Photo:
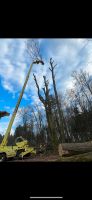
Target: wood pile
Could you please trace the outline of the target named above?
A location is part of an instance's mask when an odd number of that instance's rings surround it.
[[[58,151],[60,156],[70,156],[75,154],[79,154],[88,152],[92,152],[92,141],[88,142],[82,143],[65,143],[59,144],[58,149]]]

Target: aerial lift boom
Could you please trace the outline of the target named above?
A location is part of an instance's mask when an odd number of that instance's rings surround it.
[[[27,74],[26,79],[24,83],[23,87],[18,100],[15,108],[11,118],[7,129],[4,137],[1,144],[0,145],[0,154],[2,154],[2,151],[3,153],[7,154],[8,149],[7,143],[8,143],[8,139],[11,131],[12,126],[18,110],[20,103],[24,93],[24,91],[28,81],[32,68],[33,65],[36,64],[40,64],[44,65],[44,62],[41,60],[36,60],[35,62],[34,60],[30,66],[29,70]],[[25,144],[27,145],[27,141],[25,140],[24,139],[21,143],[21,145],[19,145],[19,143],[18,142],[19,148],[23,148],[20,146]],[[7,146],[7,150],[6,150],[3,152],[4,149],[6,149],[5,146],[6,148]],[[16,147],[15,150],[17,150]]]

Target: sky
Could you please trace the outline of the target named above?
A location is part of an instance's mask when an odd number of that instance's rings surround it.
[[[37,94],[37,89],[33,77],[33,72],[37,77],[40,89],[43,88],[44,83],[43,82],[43,75],[45,75],[49,81],[49,86],[52,92],[52,85],[51,74],[49,69],[50,65],[49,64],[50,58],[54,58],[53,59],[56,65],[55,72],[57,87],[58,92],[64,92],[68,89],[71,89],[73,86],[73,81],[71,77],[72,71],[82,69],[87,71],[92,76],[92,39],[83,39],[79,38],[71,39],[51,39],[39,38],[41,39],[36,39],[39,43],[41,54],[45,64],[44,66],[40,65],[34,65],[28,82],[21,102],[19,109],[20,110],[30,104],[32,107],[35,103],[39,104],[43,108],[39,101]],[[27,38],[21,39],[16,39],[0,39],[0,111],[6,110],[4,111],[10,112],[10,116],[0,119],[0,134],[4,134],[8,126],[9,122],[17,101],[24,82],[24,81],[32,60],[27,53],[26,48],[26,44]],[[11,134],[13,134],[16,127],[19,122],[19,115],[17,114],[12,127]]]

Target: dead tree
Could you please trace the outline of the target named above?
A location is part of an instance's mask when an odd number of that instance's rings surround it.
[[[48,126],[49,132],[48,136],[48,140],[52,143],[52,145],[54,148],[54,150],[57,146],[58,141],[56,131],[55,132],[53,117],[52,112],[52,108],[49,92],[48,85],[48,81],[47,81],[45,76],[43,76],[44,80],[45,87],[43,89],[45,97],[45,99],[40,95],[40,91],[39,86],[37,82],[36,76],[33,74],[37,89],[38,89],[38,95],[40,100],[43,104],[45,108],[46,115]]]
[[[34,118],[35,122],[36,121],[38,133],[40,134],[41,132],[41,122],[35,113],[35,111],[32,107],[32,111]]]
[[[45,86],[43,89],[45,96],[46,102],[47,100],[47,105],[46,109],[47,109],[48,116],[50,123],[51,131],[52,135],[52,139],[55,146],[55,143],[57,146],[57,136],[55,128],[55,122],[52,110],[53,108],[53,101],[52,97],[49,93],[48,85],[48,81],[46,81],[46,77],[44,76],[43,75]]]
[[[60,128],[60,137],[63,143],[65,139],[64,135],[66,134],[63,132],[66,132],[68,136],[68,134],[67,127],[63,113],[63,112],[60,105],[57,91],[56,87],[56,83],[55,79],[54,70],[56,66],[55,64],[54,66],[54,60],[53,62],[51,57],[50,60],[50,68],[49,68],[52,74],[53,85],[56,101],[57,106],[60,122],[60,126],[59,124]]]
[[[40,132],[41,132],[43,120],[42,119],[42,115],[40,110],[39,109],[38,105],[36,103],[35,108],[38,114],[38,118],[39,128]]]
[[[90,106],[91,106],[91,103],[88,97],[88,95],[86,89],[90,92],[91,96],[92,94],[92,89],[90,85],[89,78],[89,74],[88,74],[84,71],[81,70],[80,73],[77,73],[77,71],[73,71],[72,76],[76,82],[75,81],[75,86],[79,86],[80,87],[80,91],[84,94]]]

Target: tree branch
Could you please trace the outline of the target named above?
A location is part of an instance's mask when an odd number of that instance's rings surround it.
[[[45,106],[45,101],[43,97],[40,95],[40,91],[39,86],[37,82],[36,76],[33,74],[36,85],[36,86],[38,90],[38,94],[39,98],[42,102]]]

